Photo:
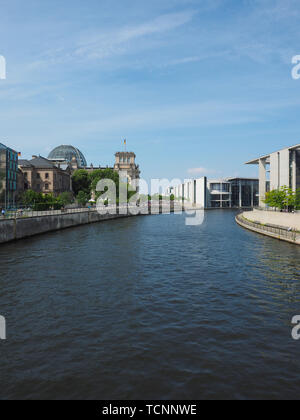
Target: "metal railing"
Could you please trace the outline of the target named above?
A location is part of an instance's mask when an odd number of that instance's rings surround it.
[[[35,211],[27,209],[11,210],[6,210],[4,215],[0,213],[0,222],[6,220],[28,218],[47,216],[62,215],[78,213],[91,212],[97,212],[98,210],[96,206],[92,206],[90,207],[67,208],[59,210]],[[138,207],[139,213],[143,214],[160,213],[166,213],[180,211],[184,210],[183,206],[176,203],[170,203],[162,202],[164,203],[153,202],[152,204],[148,203],[141,203]],[[112,205],[105,206],[105,212],[109,212],[117,214],[135,214],[136,206],[127,204],[114,206]]]
[[[277,236],[291,240],[296,242],[300,237],[300,233],[296,230],[291,228],[280,227],[271,225],[268,224],[264,225],[258,222],[251,221],[245,218],[241,215],[241,214],[237,216],[237,220],[241,222],[241,224],[254,228],[261,231],[271,233]]]
[[[258,207],[254,207],[254,210],[264,211],[271,212],[281,213],[296,214],[300,214],[300,210],[295,210],[289,211],[288,209],[284,209],[282,210],[269,207],[264,207],[256,206]]]

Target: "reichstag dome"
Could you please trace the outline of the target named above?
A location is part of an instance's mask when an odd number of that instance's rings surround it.
[[[71,162],[73,157],[75,157],[77,162],[78,167],[87,167],[87,163],[85,158],[82,152],[78,149],[72,146],[68,145],[62,145],[57,147],[49,154],[48,159],[50,160],[60,162],[58,161],[65,162]]]

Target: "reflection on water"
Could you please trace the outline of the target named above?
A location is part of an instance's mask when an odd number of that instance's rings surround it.
[[[235,224],[233,211],[207,211],[203,225],[187,226],[184,215],[149,216],[106,222],[37,237],[0,247],[0,312],[7,320],[7,341],[0,342],[1,362],[1,398],[50,398],[145,399],[172,398],[176,399],[233,398],[298,398],[300,368],[298,358],[300,343],[291,339],[291,318],[300,312],[300,247],[285,243],[244,230]]]

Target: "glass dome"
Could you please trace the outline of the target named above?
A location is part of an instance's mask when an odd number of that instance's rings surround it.
[[[80,150],[72,146],[68,145],[62,145],[58,147],[57,147],[49,154],[48,159],[51,160],[64,161],[71,162],[72,158],[75,157],[78,165],[80,167],[86,167],[87,165],[86,159]]]

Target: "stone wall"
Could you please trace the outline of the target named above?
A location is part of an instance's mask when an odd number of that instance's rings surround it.
[[[101,215],[94,211],[87,212],[72,213],[33,217],[4,220],[0,220],[0,244],[15,240],[24,238],[44,233],[63,229],[75,226],[98,222],[112,219],[128,217],[127,215]]]
[[[262,224],[267,224],[285,227],[294,229],[300,231],[300,213],[284,213],[269,211],[258,210],[254,210],[250,212],[244,212],[243,215],[245,218],[254,222],[258,222]]]

